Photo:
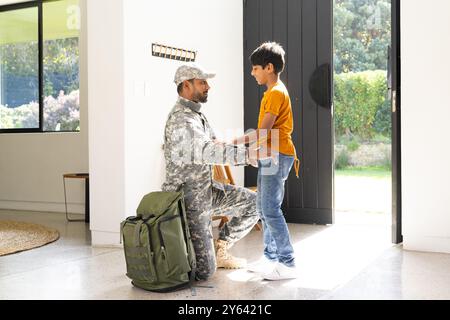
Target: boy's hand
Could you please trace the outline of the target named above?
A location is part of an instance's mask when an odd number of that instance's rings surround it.
[[[279,154],[278,152],[266,147],[261,147],[258,151],[259,154],[258,159],[260,160],[271,159],[274,163],[276,166],[278,163],[279,158]]]
[[[258,163],[257,159],[255,159],[249,158],[249,164],[254,167],[257,168],[258,168]]]

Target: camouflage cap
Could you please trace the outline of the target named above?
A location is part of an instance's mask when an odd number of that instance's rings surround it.
[[[208,73],[200,66],[196,64],[187,64],[180,66],[177,70],[175,74],[174,81],[177,86],[181,83],[186,80],[196,79],[203,80],[209,79],[215,77],[215,73]]]

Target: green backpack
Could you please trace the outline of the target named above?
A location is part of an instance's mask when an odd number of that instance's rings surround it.
[[[137,216],[128,218],[120,224],[127,268],[127,275],[135,286],[146,290],[158,292],[167,292],[183,288],[191,284],[195,278],[195,268],[196,262],[194,250],[190,236],[186,217],[183,192],[156,192],[150,193],[143,197],[137,210]]]

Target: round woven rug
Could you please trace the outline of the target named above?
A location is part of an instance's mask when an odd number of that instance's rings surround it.
[[[0,256],[11,254],[43,246],[59,239],[59,233],[57,230],[40,225],[30,223],[14,221],[6,221],[0,220]]]

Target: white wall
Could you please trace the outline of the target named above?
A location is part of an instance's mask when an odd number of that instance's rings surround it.
[[[434,0],[429,3],[417,0],[402,1],[401,10],[402,84],[402,135],[403,223],[404,249],[411,250],[442,252],[450,253],[450,145],[449,141],[450,135],[450,27],[450,2],[446,0]]]
[[[0,208],[5,209],[40,211],[64,212],[64,198],[62,174],[70,172],[88,172],[88,130],[87,99],[86,68],[85,59],[80,59],[80,112],[81,122],[80,127],[81,133],[0,134]],[[67,194],[69,204],[68,208],[70,212],[84,213],[84,180],[66,180]],[[85,55],[86,50],[83,23],[83,19],[80,40],[80,55]]]
[[[172,80],[176,69],[181,63],[176,61],[153,57],[150,46],[153,42],[198,51],[198,63],[216,72],[218,76],[210,81],[211,89],[208,103],[204,105],[203,110],[217,133],[227,134],[227,130],[236,129],[243,130],[243,65],[242,56],[243,48],[242,1],[201,0],[188,2],[180,0],[159,2],[157,6],[150,0],[97,0],[88,3],[89,31],[89,76],[91,205],[93,245],[118,244],[119,223],[127,216],[134,215],[140,200],[147,193],[159,190],[164,180],[164,162],[162,148],[164,127],[167,117],[177,98],[176,87]],[[237,183],[243,183],[243,169],[234,170]],[[108,7],[108,12],[101,9]],[[109,97],[104,97],[106,91]]]
[[[125,169],[124,160],[125,154],[124,141],[125,137],[124,124],[125,109],[124,98],[124,68],[123,17],[123,0],[96,0],[87,2],[88,30],[88,44],[89,128],[90,133],[89,138],[90,191],[92,243],[96,245],[105,245],[119,243],[119,236],[115,236],[119,229],[119,225],[125,214],[124,206],[125,200],[125,187],[124,183]]]

